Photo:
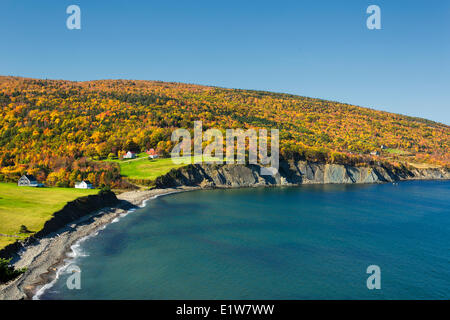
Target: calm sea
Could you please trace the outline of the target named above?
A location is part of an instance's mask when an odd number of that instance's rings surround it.
[[[427,181],[377,185],[324,185],[289,188],[274,188],[198,191],[165,196],[149,201],[146,206],[129,214],[75,247],[76,257],[72,260],[81,270],[81,290],[69,290],[65,282],[71,274],[62,272],[56,283],[42,295],[40,299],[450,299],[450,182]],[[367,269],[372,264],[381,268],[381,290],[369,290],[366,285]]]

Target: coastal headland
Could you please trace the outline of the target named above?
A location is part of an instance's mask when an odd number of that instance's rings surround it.
[[[120,216],[132,209],[141,206],[146,200],[172,193],[215,188],[265,187],[278,186],[297,186],[303,184],[350,184],[383,183],[407,180],[433,180],[450,179],[450,173],[446,168],[405,169],[392,168],[382,165],[356,167],[347,165],[314,163],[291,160],[280,162],[280,171],[274,176],[260,176],[260,165],[229,165],[195,164],[175,169],[155,180],[155,189],[131,191],[116,195],[111,192],[81,198],[69,203],[45,224],[44,228],[31,238],[1,250],[0,255],[13,258],[13,263],[16,268],[27,268],[26,272],[13,281],[0,286],[0,299],[32,299],[41,288],[56,278],[59,267],[63,266],[73,245],[81,239],[93,234]]]

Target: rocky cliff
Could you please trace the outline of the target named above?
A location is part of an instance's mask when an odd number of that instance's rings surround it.
[[[52,218],[45,223],[43,228],[33,236],[36,238],[40,238],[58,230],[68,224],[89,214],[106,207],[110,207],[116,205],[119,201],[113,192],[109,191],[110,192],[101,192],[98,194],[78,198],[73,201],[69,202],[59,211],[55,212]]]
[[[288,185],[311,184],[321,184],[332,183],[339,184],[362,183],[378,183],[417,179],[423,180],[440,179],[450,179],[450,172],[445,169],[412,169],[388,167],[383,165],[367,167],[358,167],[336,164],[310,163],[311,162],[290,160],[280,162],[279,172],[274,176],[262,176],[260,173],[261,165],[230,165],[196,164],[186,166],[172,171],[156,180],[156,188],[162,188],[184,186],[216,187],[220,188],[229,187],[242,187]]]
[[[0,252],[0,258],[8,258],[15,254],[24,246],[48,235],[64,227],[68,224],[74,221],[103,208],[116,205],[119,201],[113,192],[109,191],[110,192],[101,192],[98,194],[78,198],[73,201],[69,202],[60,210],[54,213],[52,218],[45,223],[43,229],[23,241],[18,241],[3,248]]]

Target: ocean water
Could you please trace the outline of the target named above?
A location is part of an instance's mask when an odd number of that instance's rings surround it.
[[[74,247],[76,254],[71,262],[80,268],[81,289],[68,290],[66,280],[73,274],[62,271],[56,283],[41,295],[40,299],[450,299],[450,182],[422,181],[378,185],[325,185],[278,188],[198,191],[164,196],[147,202],[146,206],[131,213]],[[381,290],[368,290],[366,283],[369,276],[366,272],[369,265],[378,265],[381,270]]]

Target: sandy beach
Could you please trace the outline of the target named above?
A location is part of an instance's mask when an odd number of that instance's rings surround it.
[[[27,268],[27,271],[16,279],[6,284],[0,285],[0,300],[9,300],[32,299],[41,287],[55,279],[59,267],[64,266],[64,260],[70,257],[68,255],[71,251],[71,246],[81,239],[93,234],[103,227],[110,223],[122,214],[124,214],[133,208],[140,206],[146,200],[156,197],[173,193],[189,191],[199,189],[196,187],[184,187],[180,188],[155,189],[144,191],[131,191],[120,194],[116,197],[121,200],[118,206],[104,209],[86,216],[68,225],[64,228],[55,233],[43,238],[21,250],[18,258],[13,259],[13,263],[16,268]]]

